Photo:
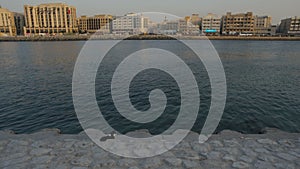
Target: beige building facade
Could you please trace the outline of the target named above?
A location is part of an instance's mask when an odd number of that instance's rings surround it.
[[[218,15],[210,13],[207,14],[209,15],[204,16],[202,20],[202,32],[208,35],[211,34],[215,35],[216,34],[220,34],[221,24],[221,17],[218,16]]]
[[[0,30],[1,36],[15,36],[17,34],[16,29],[14,17],[14,13],[10,11],[7,9],[0,7]]]
[[[94,16],[89,17],[85,16],[82,16],[79,18],[77,20],[79,31],[79,32],[84,33],[96,33],[94,32],[106,34],[107,33],[111,33],[112,29],[112,24],[113,16],[111,15],[96,15]]]
[[[51,3],[47,4],[43,4],[35,6],[25,5],[24,7],[24,11],[26,23],[26,27],[25,27],[24,31],[26,35],[35,34],[54,34],[77,33],[78,31],[76,16],[76,8],[63,3]]]
[[[189,16],[184,17],[186,18],[180,19],[178,21],[178,33],[182,35],[199,35],[200,31],[199,25],[194,25],[191,21],[191,17]]]
[[[232,12],[227,12],[227,13],[224,17],[223,15],[222,24],[223,24],[222,29],[222,34],[253,34],[254,32],[255,17],[252,12],[243,13],[235,14],[230,13]]]
[[[254,33],[257,35],[270,35],[271,33],[272,22],[272,18],[269,16],[257,16],[255,17],[254,28],[255,26],[254,31]]]

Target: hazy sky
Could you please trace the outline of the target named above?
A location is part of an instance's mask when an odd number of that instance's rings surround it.
[[[280,19],[292,16],[300,15],[299,7],[300,5],[300,0],[79,0],[67,0],[63,1],[47,0],[24,0],[20,1],[16,0],[0,0],[2,7],[18,12],[23,12],[23,5],[26,4],[34,5],[42,3],[57,2],[63,2],[77,7],[77,15],[91,15],[107,13],[107,14],[120,15],[130,12],[160,12],[169,13],[180,16],[190,15],[192,13],[198,13],[203,16],[210,12],[220,15],[224,14],[228,11],[234,12],[241,12],[252,11],[259,15],[272,15],[274,24],[278,23]]]

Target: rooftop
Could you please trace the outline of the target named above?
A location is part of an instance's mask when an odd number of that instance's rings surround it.
[[[26,6],[39,6],[37,7],[46,6],[67,6],[76,8],[73,6],[69,5],[65,3],[42,3],[44,4],[34,5],[23,5]]]

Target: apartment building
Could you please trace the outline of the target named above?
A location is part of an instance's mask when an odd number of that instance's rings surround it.
[[[169,35],[173,35],[177,34],[177,33],[179,30],[179,23],[176,19],[175,21],[164,21],[163,23],[159,24],[158,30],[159,28],[159,33]]]
[[[77,20],[79,32],[84,33],[96,33],[94,32],[105,34],[111,33],[112,29],[112,24],[113,16],[111,15],[97,15],[89,17],[85,16],[82,16],[79,18]]]
[[[272,18],[269,16],[256,16],[254,22],[254,34],[259,35],[271,35],[272,29]]]
[[[148,29],[149,19],[140,14],[130,13],[124,16],[120,16],[113,20],[112,25],[112,32],[115,34],[136,34],[147,33]]]
[[[210,13],[207,14],[209,15],[204,16],[202,19],[202,32],[206,34],[207,35],[215,35],[220,34],[221,26],[221,19],[223,18],[218,16],[218,15]]]
[[[180,19],[178,21],[178,33],[184,35],[199,35],[200,31],[199,25],[196,25],[192,24],[191,19],[191,17],[189,16],[184,17],[186,18]]]
[[[17,33],[15,23],[14,17],[14,13],[10,11],[7,9],[0,7],[0,30],[1,36],[15,36]]]
[[[76,8],[63,3],[49,3],[47,4],[43,4],[35,6],[27,5],[24,6],[25,22],[26,26],[24,30],[25,34],[55,34],[62,33],[60,34],[70,33],[74,33],[78,32],[77,22],[76,17]]]
[[[300,35],[300,18],[299,16],[295,16],[293,17],[288,18],[281,20],[281,21],[280,25],[279,25],[277,33],[283,35]]]
[[[255,21],[255,17],[252,12],[243,13],[235,14],[230,13],[232,12],[227,12],[227,13],[224,17],[223,15],[222,24],[222,34],[228,34],[226,35],[235,34],[248,34],[250,35],[254,33]]]

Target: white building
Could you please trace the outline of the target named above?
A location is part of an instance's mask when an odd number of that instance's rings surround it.
[[[194,25],[191,21],[190,17],[186,17],[181,19],[170,21],[165,20],[165,21],[159,24],[159,33],[163,34],[172,35],[199,35],[199,27],[198,25]]]
[[[138,14],[132,13],[131,13],[124,16],[117,17],[112,23],[112,32],[115,34],[136,34],[147,33],[149,20],[148,18]]]
[[[178,30],[179,32],[179,25],[178,21],[166,21],[160,24],[159,25],[159,33],[164,34],[170,35],[174,35],[177,34]]]

